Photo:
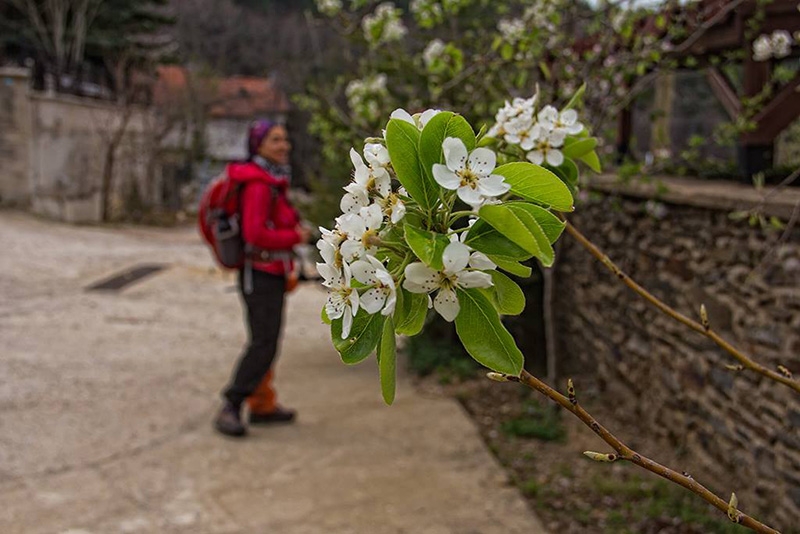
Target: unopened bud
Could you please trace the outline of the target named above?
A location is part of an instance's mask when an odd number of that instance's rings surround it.
[[[572,379],[568,379],[568,385],[567,389],[569,401],[573,404],[577,404],[577,402],[574,385]]]
[[[490,372],[486,375],[488,379],[498,382],[508,382],[508,380],[507,375],[495,372]]]
[[[786,377],[792,379],[793,375],[789,369],[782,365],[778,365],[778,369],[780,373],[784,375]]]
[[[727,364],[724,366],[729,370],[739,372],[737,371],[741,371],[745,368],[741,365],[737,365]]]
[[[700,308],[700,312],[701,322],[704,329],[708,330],[710,326],[707,312],[706,308],[704,304],[701,304]]]
[[[727,514],[730,520],[735,523],[739,523],[741,520],[741,513],[737,510],[738,504],[738,499],[734,493],[732,493],[728,506]]]
[[[600,462],[610,463],[615,462],[618,458],[617,454],[611,453],[606,454],[592,451],[586,451],[582,454],[595,461]]]

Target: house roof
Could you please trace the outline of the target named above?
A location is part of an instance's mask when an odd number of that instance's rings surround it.
[[[153,90],[153,100],[156,105],[163,106],[174,105],[187,98],[190,84],[194,83],[195,92],[209,105],[208,111],[210,116],[217,118],[238,118],[249,119],[259,115],[289,112],[290,106],[288,98],[275,84],[270,78],[236,76],[227,78],[204,78],[200,80],[184,67],[179,66],[165,65],[157,69],[158,79]],[[197,87],[202,85],[202,90]]]

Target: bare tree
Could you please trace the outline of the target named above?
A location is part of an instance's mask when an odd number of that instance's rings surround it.
[[[60,88],[62,75],[76,69],[83,60],[88,32],[102,7],[102,0],[46,0],[38,2],[34,0],[9,0],[10,4],[26,17],[32,29],[32,37],[37,47],[54,70],[56,87]]]

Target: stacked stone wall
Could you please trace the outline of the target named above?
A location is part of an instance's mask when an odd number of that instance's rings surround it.
[[[627,430],[664,439],[680,454],[695,477],[725,495],[735,490],[745,511],[753,511],[784,529],[800,526],[800,394],[750,371],[734,372],[725,366],[738,363],[711,341],[659,312],[622,284],[574,240],[565,235],[556,270],[555,326],[557,331],[560,374],[592,372],[605,405],[614,406],[622,419],[631,422]],[[705,303],[713,329],[773,370],[780,364],[800,376],[800,232],[797,228],[782,237],[783,231],[750,227],[746,221],[732,221],[728,211],[672,204],[648,204],[642,199],[595,192],[569,219],[639,283],[680,312],[699,320],[699,305]]]

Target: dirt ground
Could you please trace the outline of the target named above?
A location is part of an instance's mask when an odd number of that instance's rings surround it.
[[[577,419],[547,399],[519,384],[493,382],[485,379],[482,372],[476,372],[473,377],[462,380],[440,373],[416,380],[417,387],[431,395],[444,395],[458,399],[477,425],[486,444],[505,468],[510,478],[523,494],[549,531],[570,534],[741,534],[751,530],[730,523],[726,516],[691,493],[633,465],[620,462],[609,464],[594,462],[583,455],[583,451],[610,452],[611,448]],[[666,443],[657,442],[639,433],[632,422],[622,420],[602,403],[602,398],[595,392],[578,390],[579,401],[605,426],[630,446],[664,464],[678,469],[684,463],[681,454]],[[591,381],[575,377],[576,388]]]

